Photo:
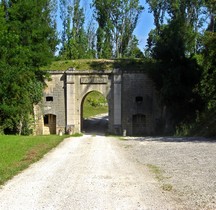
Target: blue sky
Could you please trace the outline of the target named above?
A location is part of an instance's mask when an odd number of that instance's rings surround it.
[[[153,19],[153,15],[148,12],[148,6],[145,2],[145,0],[140,0],[140,4],[144,6],[145,8],[141,15],[140,16],[140,20],[139,18],[137,26],[134,32],[139,41],[139,48],[143,51],[145,47],[148,36],[148,34],[150,31],[150,30],[154,28]],[[86,18],[89,19],[92,15],[92,11],[90,8],[90,4],[92,0],[81,0],[81,5],[84,9],[87,16]],[[62,24],[58,17],[58,31],[61,31]]]
[[[140,2],[145,8],[141,15],[136,28],[134,32],[134,33],[137,37],[139,40],[139,47],[143,52],[143,50],[145,47],[149,32],[154,28],[154,23],[153,16],[152,14],[148,12],[148,6],[149,5],[145,4],[145,0],[140,0]]]

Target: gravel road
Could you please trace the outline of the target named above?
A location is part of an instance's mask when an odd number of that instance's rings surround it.
[[[157,137],[159,138],[145,137],[140,138],[132,137],[126,137],[122,143],[124,146],[126,155],[132,159],[130,160],[134,162],[136,161],[144,165],[150,165],[155,167],[160,170],[162,179],[159,181],[161,186],[167,186],[171,187],[170,196],[179,203],[183,204],[183,209],[188,210],[216,210],[216,140],[212,139],[196,138],[181,138]]]
[[[66,139],[55,149],[46,155],[43,159],[29,167],[28,169],[18,175],[8,182],[0,190],[0,210],[6,210],[53,209],[74,209],[111,209],[126,209],[130,210],[141,209],[150,210],[161,209],[182,209],[180,205],[171,198],[170,194],[163,191],[160,187],[160,183],[154,177],[145,165],[138,161],[134,161],[133,156],[126,154],[131,154],[131,152],[127,153],[127,142],[120,141],[112,137],[85,135],[83,137]],[[134,143],[129,142],[133,145],[137,141],[133,141]]]

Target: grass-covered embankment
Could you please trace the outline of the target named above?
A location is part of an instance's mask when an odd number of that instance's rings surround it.
[[[1,185],[24,169],[28,167],[31,163],[35,162],[40,159],[43,155],[56,146],[66,137],[64,136],[51,135],[49,136],[12,136],[0,135],[0,185]]]
[[[84,70],[111,70],[115,69],[128,70],[147,70],[149,67],[149,62],[148,60],[140,59],[79,59],[75,60],[63,60],[53,61],[51,65],[42,67],[42,70],[60,70],[64,71],[72,67],[76,69],[81,71]]]

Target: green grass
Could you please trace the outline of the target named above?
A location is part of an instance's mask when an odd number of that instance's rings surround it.
[[[89,118],[99,114],[107,113],[108,112],[108,108],[107,101],[104,96],[101,93],[94,91],[90,93],[89,93],[86,97],[84,101],[83,108],[83,118]]]
[[[94,108],[96,107],[89,106],[88,108],[84,108],[85,111],[84,112],[83,116],[85,119],[88,118],[95,116],[99,114],[107,113],[108,112],[108,108],[106,107],[100,107]]]
[[[167,183],[165,183],[165,180],[169,178],[170,177],[166,177],[162,174],[165,172],[161,170],[158,166],[150,164],[147,164],[147,166],[151,172],[155,175],[156,179],[162,184],[161,186],[162,190],[167,191],[171,191],[173,190],[173,186],[171,184]]]
[[[43,157],[43,155],[56,146],[66,137],[64,136],[51,135],[49,136],[14,136],[0,135],[0,185],[4,184],[8,180],[21,171],[26,168],[32,163],[38,160]]]
[[[135,70],[147,70],[148,68],[148,62],[143,59],[94,59],[79,59],[77,60],[65,60],[53,61],[51,65],[43,67],[42,69],[45,70],[62,70],[64,71],[68,69],[73,67],[77,70],[112,70],[118,68],[118,69]]]
[[[164,178],[163,173],[159,167],[155,165],[149,164],[147,164],[147,166],[154,175],[155,173],[155,177],[160,181],[162,181]]]
[[[70,136],[72,137],[82,137],[84,135],[81,133],[75,133]]]

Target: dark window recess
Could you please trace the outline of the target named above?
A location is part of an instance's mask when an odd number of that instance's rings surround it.
[[[44,118],[44,124],[49,124],[49,120],[48,115],[45,115]]]
[[[136,102],[136,103],[141,104],[143,101],[143,97],[139,96],[138,96],[135,98]]]
[[[47,96],[46,99],[46,101],[53,101],[53,97],[51,96]]]
[[[141,125],[146,126],[146,116],[141,114],[136,114],[138,115],[133,115],[133,123],[137,125],[139,124],[143,124]]]

